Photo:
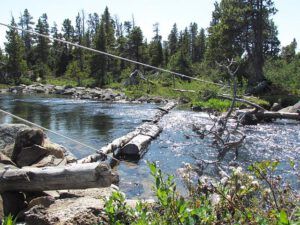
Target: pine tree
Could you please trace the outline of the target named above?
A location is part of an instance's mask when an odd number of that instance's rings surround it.
[[[288,45],[282,48],[281,57],[288,63],[289,63],[295,58],[296,54],[297,42],[295,38],[294,38],[292,42]]]
[[[143,55],[142,57],[143,51],[143,34],[141,28],[137,26],[136,26],[131,29],[129,34],[128,37],[127,47],[128,57],[136,61],[142,61]],[[138,67],[137,65],[136,67]]]
[[[28,32],[23,32],[22,30],[22,38],[25,48],[25,58],[27,62],[28,65],[31,66],[34,64],[33,49],[33,41],[34,43],[33,37],[34,39],[33,34],[32,34]],[[32,29],[32,25],[34,25],[34,22],[32,21],[33,17],[30,14],[28,10],[29,9],[25,9],[23,14],[21,15],[19,25],[21,28],[26,30],[30,30]]]
[[[96,79],[97,84],[100,88],[101,87],[106,83],[107,75],[107,57],[101,54],[94,54],[91,61],[91,73]],[[103,20],[101,20],[100,25],[97,31],[94,41],[94,45],[96,49],[105,52],[107,51],[107,47],[105,29],[105,24]]]
[[[36,49],[36,62],[40,64],[43,64],[48,65],[48,59],[50,48],[49,42],[50,44],[50,42],[48,38],[37,36],[36,39],[37,44]],[[47,14],[44,13],[38,20],[38,22],[35,29],[37,33],[49,36],[49,27]]]
[[[276,27],[270,17],[276,13],[276,10],[272,0],[222,0],[220,4],[216,3],[212,21],[209,30],[207,58],[210,62],[220,61],[241,56],[242,54],[246,54],[246,64],[244,74],[247,74],[248,82],[248,86],[254,86],[265,79],[263,72],[263,67],[265,59],[270,55],[277,54],[279,42],[276,36],[277,32]]]
[[[189,48],[191,59],[193,63],[197,61],[197,47],[198,49],[197,43],[198,27],[199,26],[195,23],[191,23],[190,26],[190,46]]]
[[[50,48],[50,54],[49,65],[52,70],[52,72],[55,76],[62,75],[64,72],[64,67],[61,60],[64,47],[64,44],[58,41],[54,40]],[[51,28],[51,33],[52,37],[58,39],[62,39],[62,34],[58,32],[58,28],[56,23],[54,22],[53,26]]]
[[[170,53],[171,56],[175,54],[178,49],[177,50],[178,46],[178,31],[176,23],[175,23],[172,28],[171,32],[168,37],[168,45]]]
[[[200,30],[200,32],[197,38],[196,43],[195,56],[195,60],[198,62],[202,62],[204,60],[204,56],[206,51],[206,38],[205,31],[202,27]]]
[[[158,23],[157,23],[153,25],[154,29],[153,30],[155,35],[150,43],[149,47],[150,63],[150,64],[154,66],[158,66],[162,65],[163,61],[163,51],[161,41],[162,37],[159,34],[159,30]]]
[[[20,37],[17,30],[14,28],[8,28],[10,29],[6,32],[6,36],[7,42],[5,42],[5,50],[7,54],[8,58],[7,65],[7,70],[9,77],[11,81],[17,84],[21,81],[20,80],[21,75],[25,74],[27,67],[26,62],[23,60],[24,56],[24,46]],[[10,26],[15,27],[17,26],[13,17],[12,18]]]

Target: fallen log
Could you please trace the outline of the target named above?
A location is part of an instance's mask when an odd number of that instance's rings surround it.
[[[173,90],[179,92],[183,92],[196,93],[196,91],[192,90],[178,89],[174,88]]]
[[[116,139],[112,142],[98,150],[96,153],[88,156],[79,160],[78,159],[78,163],[88,163],[93,162],[102,161],[107,159],[107,155],[112,153],[112,157],[113,156],[115,151],[119,148],[123,147],[126,144],[139,133],[138,127],[137,129],[121,137]]]
[[[300,113],[296,113],[280,112],[264,111],[262,112],[258,112],[257,114],[259,118],[262,117],[262,119],[285,119],[300,120]]]
[[[152,140],[156,138],[162,130],[162,128],[155,124],[147,123],[143,124],[143,128],[141,129],[139,134],[136,136],[127,144],[120,150],[120,155],[129,158],[140,159],[143,155],[145,152],[146,148],[151,141]]]
[[[254,111],[237,110],[236,113],[236,115],[242,119],[241,122],[244,125],[254,125],[261,121],[266,120],[264,121],[269,121],[273,119],[282,119],[299,120],[300,122],[300,114],[298,113],[279,112],[267,111],[262,111],[252,110]]]
[[[112,154],[112,156],[126,156],[127,152],[130,157],[134,156],[135,153],[137,156],[132,158],[140,158],[144,154],[144,150],[151,140],[158,136],[161,131],[161,129],[156,123],[166,114],[177,105],[175,102],[170,102],[163,107],[158,107],[159,110],[152,119],[147,119],[147,121],[133,131],[121,137],[116,139],[109,144],[103,147],[96,153],[88,156],[82,159],[78,160],[78,163],[87,163],[94,162],[107,159],[107,154]],[[110,165],[114,165],[113,158],[109,163]],[[117,154],[116,153],[117,150],[121,150]],[[132,148],[135,150],[128,150]]]
[[[263,110],[267,110],[265,109],[259,105],[245,99],[239,98],[235,98],[235,100],[246,104],[253,107],[257,109]],[[231,100],[231,101],[233,100],[232,97],[225,95],[217,95],[217,97],[224,99]]]
[[[155,115],[152,120],[153,123],[157,123],[160,119],[172,109],[176,106],[176,103],[174,102],[169,102],[169,103],[164,106],[165,107],[159,108],[160,112],[159,110]]]
[[[117,174],[113,173],[108,165],[104,163],[88,163],[86,164],[73,164],[63,167],[46,167],[42,168],[24,167],[21,169],[6,169],[0,171],[1,176],[0,179],[0,193],[7,191],[31,191],[29,192],[52,190],[77,189],[108,187],[112,184],[118,182],[119,178]]]
[[[139,159],[144,155],[146,148],[151,141],[152,140],[157,137],[162,130],[162,128],[157,125],[158,121],[173,108],[176,106],[176,102],[170,102],[162,108],[158,108],[160,111],[157,112],[153,118],[151,122],[147,122],[143,124],[140,128],[140,131],[138,135],[134,137],[131,141],[122,148],[121,149],[119,154],[124,157],[126,158]]]

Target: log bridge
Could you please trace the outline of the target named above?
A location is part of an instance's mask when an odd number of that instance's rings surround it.
[[[162,129],[158,124],[161,118],[165,115],[172,109],[176,106],[176,102],[171,102],[167,103],[163,108],[158,107],[158,111],[153,118],[148,120],[144,120],[144,123],[136,128],[135,130],[125,135],[114,140],[110,143],[99,150],[94,154],[88,156],[78,161],[78,163],[89,163],[104,160],[109,153],[115,157],[120,158],[140,159],[144,154],[146,152],[146,148],[152,140],[156,138],[162,130]],[[115,164],[114,160],[110,160],[110,166]]]

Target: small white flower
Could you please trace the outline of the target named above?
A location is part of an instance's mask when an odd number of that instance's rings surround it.
[[[234,170],[233,174],[236,176],[242,175],[242,169],[243,171],[242,167],[238,167]]]

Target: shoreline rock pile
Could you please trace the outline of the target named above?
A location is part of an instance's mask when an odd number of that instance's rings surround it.
[[[109,88],[103,89],[97,87],[93,88],[78,87],[66,86],[60,86],[48,84],[35,83],[30,85],[26,85],[22,84],[18,86],[14,86],[7,89],[0,89],[0,93],[26,94],[48,94],[68,96],[77,99],[85,99],[102,101],[109,102],[117,102],[146,103],[165,103],[168,101],[161,97],[144,96],[137,98],[131,98],[127,97],[124,93]]]
[[[19,220],[24,221],[28,224],[41,224],[45,225],[56,224],[89,224],[98,223],[101,218],[100,214],[104,206],[105,198],[111,195],[113,191],[118,190],[118,186],[112,186],[104,188],[91,188],[83,190],[63,190],[35,192],[1,191],[0,200],[0,221],[5,216],[10,215],[17,216]],[[67,164],[71,165],[77,161],[69,152],[69,151],[62,146],[51,142],[41,130],[31,128],[23,124],[0,124],[0,169],[1,173],[5,178],[5,171],[10,170],[15,170],[27,168],[60,167],[64,168]]]

